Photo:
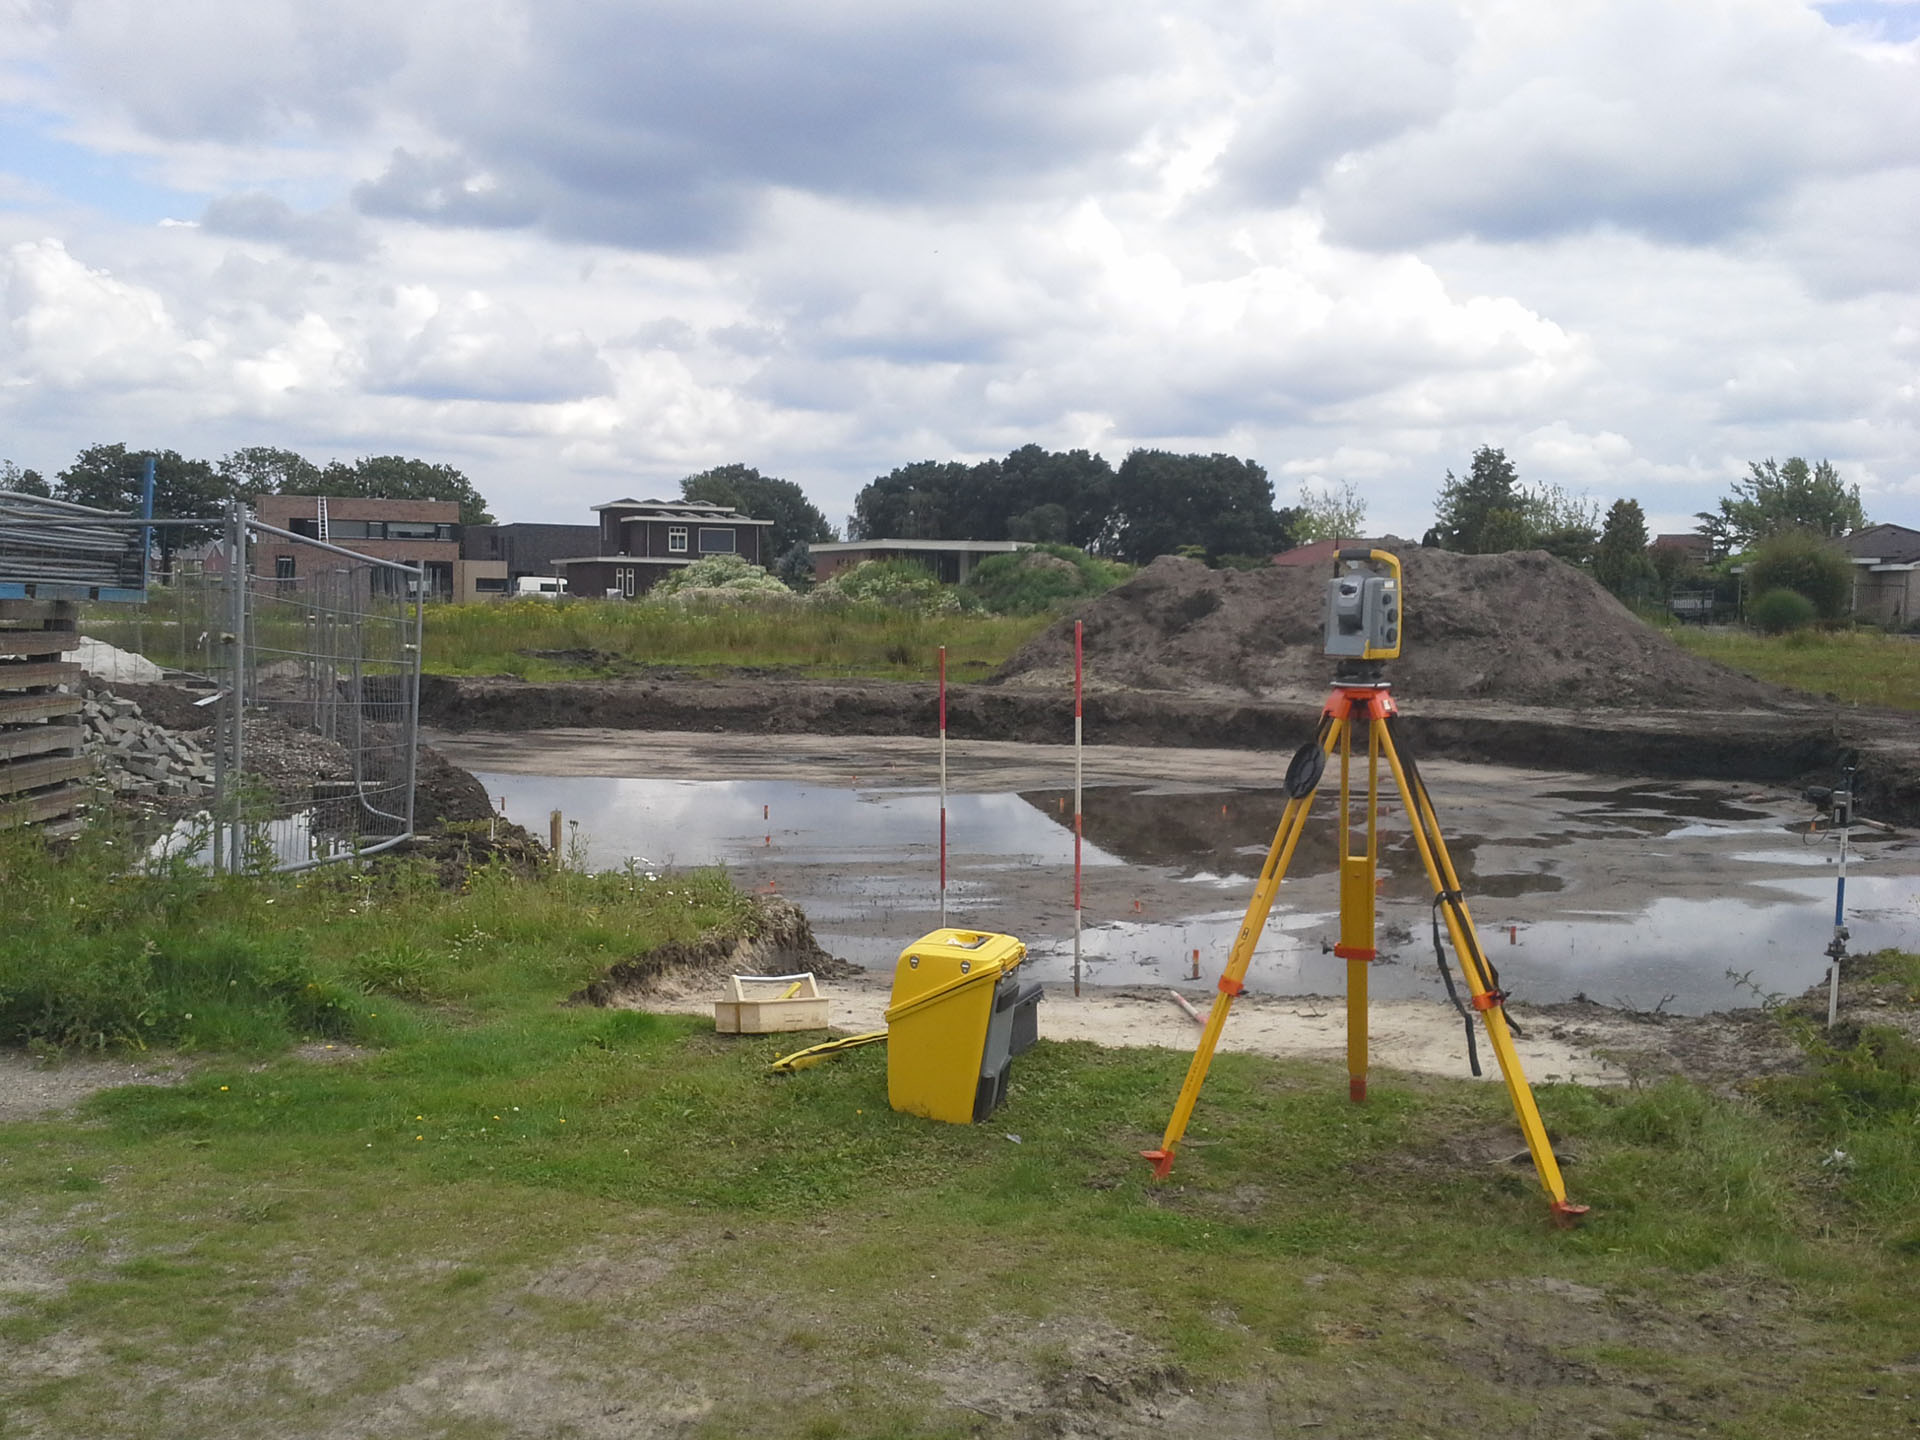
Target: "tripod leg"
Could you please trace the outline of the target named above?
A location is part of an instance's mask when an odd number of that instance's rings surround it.
[[[1492,985],[1492,970],[1482,950],[1429,795],[1411,760],[1403,765],[1388,721],[1378,717],[1372,722],[1407,809],[1416,846],[1442,909],[1455,953],[1499,1064],[1502,1076],[1541,1185],[1548,1195],[1556,1223],[1572,1224],[1588,1207],[1568,1202],[1560,1169],[1517,1055],[1502,1004],[1505,997]]]
[[[1368,1024],[1370,965],[1376,956],[1376,893],[1379,747],[1375,725],[1368,725],[1367,796],[1364,851],[1351,854],[1349,763],[1353,728],[1343,733],[1341,749],[1341,804],[1339,876],[1340,888],[1340,938],[1334,953],[1346,961],[1347,999],[1347,1051],[1350,1099],[1357,1103],[1365,1100],[1368,1068]]]
[[[1170,1173],[1177,1147],[1184,1135],[1222,1033],[1234,998],[1243,990],[1245,976],[1273,902],[1304,828],[1317,788],[1317,777],[1313,785],[1289,799],[1221,978],[1215,1000],[1159,1148],[1142,1152],[1159,1178]],[[1347,720],[1326,718],[1318,739],[1323,755],[1331,753],[1349,727]]]

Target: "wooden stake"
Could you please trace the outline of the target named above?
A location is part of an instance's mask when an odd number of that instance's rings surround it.
[[[1076,998],[1081,994],[1082,932],[1083,742],[1083,622],[1076,620],[1074,630],[1074,897],[1073,991]]]
[[[947,925],[947,704],[946,681],[946,646],[940,646],[938,652],[939,699],[938,705],[940,786],[939,803],[939,924],[943,930]]]

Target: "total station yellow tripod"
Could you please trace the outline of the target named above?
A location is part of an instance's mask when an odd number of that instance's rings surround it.
[[[1572,1225],[1589,1207],[1569,1203],[1557,1162],[1516,1053],[1496,969],[1481,947],[1431,800],[1414,760],[1394,740],[1395,705],[1379,661],[1398,656],[1401,625],[1399,560],[1387,551],[1349,549],[1335,554],[1336,576],[1328,594],[1327,651],[1342,659],[1314,741],[1295,754],[1284,783],[1289,798],[1221,979],[1216,997],[1159,1149],[1142,1152],[1160,1178],[1170,1173],[1235,998],[1243,992],[1247,971],[1283,878],[1304,830],[1328,760],[1338,756],[1340,939],[1334,953],[1347,961],[1347,1054],[1351,1100],[1365,1101],[1368,1061],[1368,968],[1375,955],[1380,760],[1384,755],[1411,823],[1412,838],[1433,890],[1435,946],[1443,923],[1470,996],[1463,1004],[1442,956],[1441,971],[1450,997],[1464,1020],[1471,1070],[1481,1073],[1474,1038],[1474,1014],[1484,1025],[1555,1223]],[[1365,736],[1364,843],[1354,851],[1354,759],[1358,732]]]

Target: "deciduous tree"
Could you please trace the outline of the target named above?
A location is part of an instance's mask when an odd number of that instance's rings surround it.
[[[977,537],[1066,543],[1082,549],[1091,548],[1100,538],[1113,504],[1115,473],[1103,456],[1081,449],[1053,453],[1034,443],[1015,450],[999,463],[995,496],[1000,508],[998,532]]]
[[[57,497],[76,503],[114,511],[136,511],[142,502],[144,460],[150,455],[155,461],[154,515],[181,518],[215,515],[232,494],[228,484],[207,461],[187,458],[172,450],[130,452],[124,443],[96,444],[85,449],[57,477]],[[216,533],[215,527],[165,526],[153,530],[163,572],[171,573],[174,554],[181,547],[209,539]]]
[[[217,463],[217,471],[227,481],[232,493],[250,502],[268,494],[302,495],[319,493],[323,473],[318,466],[292,450],[270,446],[249,446],[230,452]]]
[[[1835,539],[1868,524],[1857,487],[1844,484],[1830,463],[1824,459],[1811,468],[1803,458],[1795,456],[1782,464],[1770,459],[1750,464],[1748,479],[1734,483],[1731,494],[1719,500],[1716,512],[1701,512],[1702,521],[1719,521],[1733,549],[1741,551],[1776,534],[1797,529]]]
[[[450,465],[395,455],[363,457],[350,464],[330,461],[320,476],[320,494],[393,499],[439,500],[459,502],[461,524],[489,524],[494,522],[485,501],[464,473]]]
[[[1293,539],[1298,543],[1357,538],[1363,533],[1367,511],[1366,504],[1351,481],[1342,480],[1337,486],[1330,484],[1324,489],[1316,491],[1303,483],[1299,493],[1300,501],[1292,528]]]
[[[1295,512],[1274,510],[1272,484],[1259,463],[1223,454],[1203,455],[1139,449],[1130,453],[1117,471],[1114,489],[1115,502],[1101,549],[1133,563],[1142,563],[1193,545],[1210,557],[1269,554],[1288,547]]]
[[[36,470],[20,468],[11,460],[0,460],[0,490],[42,497],[51,497],[52,491],[47,481]]]
[[[922,461],[899,467],[867,484],[858,494],[848,528],[849,538],[870,540],[884,538],[917,539],[984,538],[964,536],[950,527],[973,468],[960,462]]]

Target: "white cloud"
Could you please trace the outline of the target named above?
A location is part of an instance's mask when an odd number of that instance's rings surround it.
[[[1442,473],[1484,442],[1508,447],[1526,479],[1640,498],[1652,516],[1689,515],[1759,455],[1825,454],[1911,523],[1920,523],[1920,277],[1920,53],[1908,5],[1632,0],[1427,0],[990,3],[942,10],[854,0],[814,5],[417,0],[177,0],[21,1],[23,22],[0,33],[0,97],[29,141],[0,166],[7,312],[0,416],[43,470],[104,435],[216,454],[244,442],[430,454],[467,467],[505,515],[531,519],[737,458],[803,481],[832,515],[875,473],[915,459],[998,454],[1019,445],[1169,445],[1252,454],[1282,482],[1355,480],[1377,524],[1419,533]],[[134,224],[111,190],[146,185],[199,227]]]
[[[6,311],[10,341],[6,379],[10,386],[111,390],[161,384],[192,385],[207,353],[205,345],[182,334],[160,294],[80,263],[56,238],[11,246],[4,262]]]

